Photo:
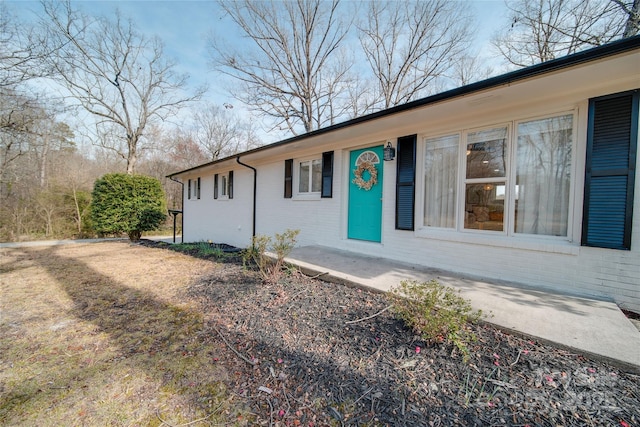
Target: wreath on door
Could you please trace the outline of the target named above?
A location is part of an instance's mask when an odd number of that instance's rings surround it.
[[[377,171],[376,167],[372,163],[364,161],[360,163],[354,171],[355,178],[351,181],[361,189],[368,191],[377,183]],[[369,179],[367,180],[363,179],[363,175],[365,171],[369,173]]]

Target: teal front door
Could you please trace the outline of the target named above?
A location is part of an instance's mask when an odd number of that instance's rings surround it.
[[[376,242],[381,242],[382,206],[383,146],[381,146],[351,151],[350,156],[348,223],[348,238]]]

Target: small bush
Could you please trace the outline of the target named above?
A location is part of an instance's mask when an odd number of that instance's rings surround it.
[[[274,283],[278,282],[282,275],[285,264],[284,259],[288,256],[295,246],[300,230],[295,230],[287,229],[282,234],[276,233],[273,238],[263,235],[255,235],[252,241],[252,247],[246,251],[244,258],[244,262],[253,261],[258,268],[265,282]],[[275,260],[271,257],[267,255],[267,251],[275,254]]]
[[[459,296],[459,291],[444,286],[433,280],[429,282],[403,281],[398,287],[392,288],[388,295],[394,313],[427,342],[434,343],[446,342],[454,345],[462,354],[465,363],[469,357],[468,343],[475,340],[475,335],[468,329],[468,323],[477,321],[483,315],[480,310],[474,311],[468,301]]]

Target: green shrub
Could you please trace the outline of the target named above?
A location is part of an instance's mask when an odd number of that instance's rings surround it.
[[[131,241],[139,240],[143,231],[155,230],[162,224],[166,217],[166,200],[161,184],[157,179],[141,175],[131,175],[119,173],[106,174],[95,182],[92,195],[91,210],[91,217],[95,231],[104,234],[127,233]]]
[[[284,259],[288,256],[295,246],[300,230],[296,230],[286,229],[282,234],[276,233],[273,238],[263,235],[257,235],[252,238],[252,247],[245,252],[244,261],[253,261],[258,268],[264,280],[270,283],[274,283],[278,282],[282,275],[285,264]],[[275,260],[266,254],[271,251],[275,256]]]
[[[459,296],[459,291],[444,286],[433,280],[429,282],[402,281],[400,285],[394,288],[387,294],[392,306],[392,311],[409,327],[426,341],[430,343],[437,343],[446,342],[454,345],[462,354],[465,363],[469,356],[468,343],[475,340],[475,335],[468,327],[468,323],[477,321],[483,314],[480,310],[474,311],[468,301]]]

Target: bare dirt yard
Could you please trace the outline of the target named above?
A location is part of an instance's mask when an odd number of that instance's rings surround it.
[[[0,249],[0,426],[211,426],[252,425],[275,426],[492,426],[640,426],[640,377],[611,366],[529,339],[513,336],[487,325],[470,326],[478,339],[470,345],[471,359],[465,363],[451,346],[423,342],[387,311],[373,317],[389,304],[384,295],[311,279],[293,270],[278,284],[265,284],[254,270],[243,265],[240,257],[180,247],[183,253],[149,242],[133,245],[121,242],[44,247]]]

